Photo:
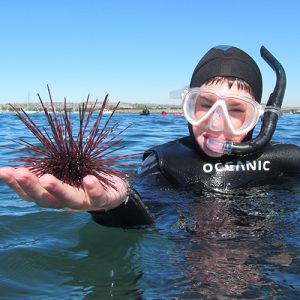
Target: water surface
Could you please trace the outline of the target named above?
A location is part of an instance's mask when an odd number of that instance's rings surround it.
[[[93,222],[87,213],[70,213],[58,210],[49,210],[21,200],[4,184],[0,183],[0,277],[1,299],[227,299],[300,299],[300,184],[296,181],[282,185],[270,185],[259,188],[247,188],[227,193],[223,193],[203,190],[165,189],[157,191],[150,186],[143,186],[146,203],[153,209],[157,222],[154,228],[138,230],[127,230],[103,227]],[[126,147],[121,153],[139,153],[151,147],[186,135],[188,131],[184,118],[172,116],[162,117],[158,115],[143,116],[135,115],[116,115],[114,120],[122,126],[133,124],[124,134]],[[13,145],[12,139],[24,138],[28,141],[35,141],[14,114],[4,113],[0,115],[0,135],[1,145]],[[300,115],[285,115],[280,120],[274,140],[278,142],[300,144]],[[15,165],[9,161],[18,155],[13,151],[1,148],[0,165]],[[132,159],[135,166],[127,167],[126,171],[134,174],[141,161],[139,156]],[[33,119],[40,125],[45,124],[40,114],[32,114]]]

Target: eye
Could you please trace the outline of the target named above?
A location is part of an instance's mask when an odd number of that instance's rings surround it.
[[[228,111],[233,114],[237,114],[238,115],[247,113],[247,108],[246,106],[239,103],[232,103],[228,105]]]
[[[211,100],[206,97],[199,97],[197,100],[197,109],[201,110],[205,110],[206,111],[210,109],[214,104],[214,101]]]
[[[207,103],[203,103],[199,105],[200,107],[206,109],[210,109],[212,106],[212,104]]]
[[[245,112],[246,111],[242,108],[234,108],[230,109],[230,112],[238,114],[244,114]]]

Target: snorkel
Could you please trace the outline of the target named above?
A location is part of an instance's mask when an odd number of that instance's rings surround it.
[[[221,141],[217,139],[210,138],[207,143],[207,145],[212,151],[225,154],[232,155],[242,155],[256,152],[264,148],[270,141],[275,131],[278,119],[281,113],[281,108],[285,92],[286,84],[286,77],[285,72],[282,66],[274,56],[263,46],[262,46],[260,50],[261,55],[264,60],[269,64],[276,74],[276,84],[274,90],[270,95],[266,106],[264,111],[261,129],[257,137],[246,142],[239,143],[235,143],[230,141]]]

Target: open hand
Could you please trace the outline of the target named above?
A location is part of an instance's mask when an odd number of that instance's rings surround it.
[[[0,178],[18,194],[22,199],[33,202],[42,207],[61,209],[72,211],[82,211],[109,210],[119,206],[127,198],[127,183],[119,177],[113,176],[108,176],[109,180],[114,182],[117,189],[117,191],[108,185],[105,190],[97,178],[91,175],[86,176],[83,180],[83,185],[84,189],[71,186],[59,180],[50,174],[46,174],[40,177],[38,177],[26,168],[23,167],[19,168],[5,167],[0,169]]]

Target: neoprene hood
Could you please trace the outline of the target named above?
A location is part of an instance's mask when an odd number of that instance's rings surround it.
[[[249,84],[253,90],[256,101],[260,103],[262,94],[262,78],[261,73],[255,61],[245,52],[235,47],[229,46],[216,46],[208,51],[198,63],[192,75],[190,86],[191,88],[200,86],[210,79],[217,76],[226,77],[234,77],[243,80]]]
[[[191,79],[190,88],[199,87],[210,79],[217,76],[238,78],[245,81],[252,87],[255,98],[257,102],[261,103],[262,87],[262,77],[259,68],[253,59],[245,52],[235,47],[227,46],[217,46],[208,51],[196,66]],[[264,111],[261,128],[259,134],[253,139],[251,138],[252,132],[251,130],[241,143],[235,143],[231,141],[226,141],[220,150],[220,153],[235,155],[243,155],[260,151],[269,143],[276,128],[278,119],[281,114],[281,108],[285,92],[286,84],[286,77],[284,69],[278,60],[263,46],[260,49],[261,56],[266,61],[276,74],[276,83],[273,91],[270,95]],[[194,138],[191,124],[189,124],[189,129],[192,136]]]

